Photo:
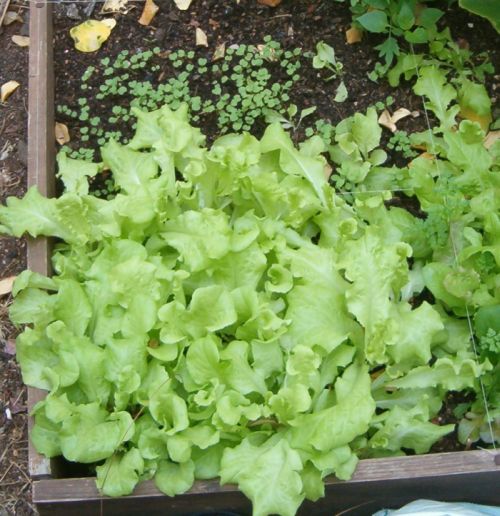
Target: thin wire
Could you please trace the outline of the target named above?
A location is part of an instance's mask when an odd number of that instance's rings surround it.
[[[495,440],[488,404],[485,387],[481,375],[478,378],[482,394],[487,422],[494,450],[497,451]],[[479,367],[477,347],[468,303],[465,300],[465,306],[467,322],[470,334],[470,339],[471,341],[476,363]],[[436,155],[436,147],[425,100],[421,95],[425,118],[428,127],[432,149],[432,154]],[[451,225],[451,222],[448,216],[449,234],[453,252],[455,265],[458,269],[459,266],[458,255]],[[420,79],[420,71],[416,58],[415,60],[415,67],[418,80]],[[436,166],[438,174],[441,175],[439,168],[439,159],[436,159]],[[415,59],[415,57],[413,46],[410,42],[411,51]],[[446,207],[447,205],[447,196],[445,195],[443,199]]]
[[[367,193],[392,193],[410,191],[414,192],[414,188],[402,188],[400,189],[395,189],[393,190],[389,189],[375,190],[353,191],[335,191],[335,194],[340,195],[360,194]]]

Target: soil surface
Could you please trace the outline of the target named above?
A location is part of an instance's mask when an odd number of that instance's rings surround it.
[[[55,5],[55,38],[56,104],[76,105],[81,94],[80,81],[85,69],[108,55],[113,60],[121,50],[142,51],[158,46],[163,52],[177,49],[194,50],[197,56],[211,59],[218,44],[260,44],[267,34],[288,49],[299,47],[306,51],[314,51],[317,42],[322,40],[335,48],[337,58],[345,65],[343,79],[350,94],[344,103],[333,102],[338,81],[324,82],[325,73],[304,65],[300,72],[301,77],[292,90],[290,101],[302,109],[309,106],[318,106],[310,122],[322,118],[334,124],[357,111],[361,111],[390,95],[395,101],[391,109],[402,107],[419,112],[419,116],[402,121],[397,128],[410,131],[425,129],[421,99],[413,95],[407,83],[394,90],[383,79],[376,85],[367,78],[377,59],[377,51],[373,48],[381,41],[378,37],[366,34],[361,44],[347,45],[344,32],[350,27],[351,16],[347,7],[330,0],[285,0],[276,8],[269,8],[258,4],[256,0],[225,1],[215,0],[194,0],[189,11],[179,11],[172,2],[157,2],[161,8],[151,25],[146,27],[137,23],[142,7],[140,2],[129,2],[133,6],[127,14],[112,15],[118,22],[109,39],[97,53],[86,54],[76,51],[69,35],[69,29],[80,22],[73,17],[87,18],[83,11],[87,6],[80,3]],[[8,321],[7,314],[10,296],[0,296],[0,516],[35,514],[31,502],[31,486],[27,471],[27,433],[26,394],[14,359],[16,330]],[[28,35],[28,12],[26,0],[10,0],[10,10],[18,12],[23,20],[4,27],[0,35],[0,85],[14,79],[22,85],[4,104],[0,104],[0,202],[4,202],[8,196],[24,194],[26,184],[26,139],[28,75],[27,70],[28,50],[15,45],[11,40],[13,34]],[[474,52],[488,51],[497,71],[500,67],[500,47],[494,43],[499,37],[487,22],[455,9],[452,14],[448,13],[440,23],[449,26],[460,45],[469,45]],[[25,268],[25,242],[0,236],[0,279],[16,275]],[[160,70],[149,78],[154,85],[173,72],[169,60],[157,58]],[[86,95],[90,100],[91,109],[105,118],[113,105],[110,100],[100,102],[92,95]],[[201,130],[212,140],[218,135],[213,114],[200,119]],[[68,125],[74,146],[78,148],[78,123],[59,115],[57,120]],[[208,48],[196,47],[195,42],[195,27],[201,28],[208,36]],[[205,77],[199,77],[195,82],[196,91],[209,97],[211,87]],[[454,439],[448,439],[435,447],[434,451],[463,449]],[[499,90],[499,75],[486,81],[494,104]],[[451,421],[452,396],[440,415],[443,422]],[[98,2],[92,17],[102,19]],[[258,135],[264,125],[257,123],[253,130]]]
[[[31,483],[28,472],[28,450],[26,392],[15,359],[15,339],[17,331],[8,321],[8,306],[11,300],[9,296],[0,296],[0,516],[11,514],[18,516],[35,514],[31,501]],[[11,2],[10,10],[18,13],[24,22],[16,22],[3,29],[0,35],[0,85],[12,80],[19,82],[20,86],[11,96],[6,103],[0,104],[0,203],[4,203],[8,196],[21,196],[25,192],[26,184],[27,134],[28,49],[17,46],[11,40],[12,35],[28,35],[28,1],[23,1]],[[0,236],[0,279],[17,275],[26,267],[25,242],[17,239]]]

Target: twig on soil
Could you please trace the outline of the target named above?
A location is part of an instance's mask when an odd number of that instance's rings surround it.
[[[13,465],[17,467],[17,468],[21,473],[27,481],[30,485],[31,484],[31,480],[26,474],[22,468],[15,462],[12,462]]]
[[[279,14],[281,15],[276,15],[268,18],[268,19],[265,20],[265,23],[269,22],[271,20],[278,18],[286,17],[290,17],[293,15],[291,14]]]
[[[0,484],[3,485],[5,485],[1,483],[10,471],[12,469],[13,463],[11,463],[6,470],[0,479]]]

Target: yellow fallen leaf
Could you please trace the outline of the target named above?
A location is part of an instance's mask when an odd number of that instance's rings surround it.
[[[500,139],[500,130],[495,130],[497,131],[492,131],[487,134],[484,140],[483,144],[486,149],[489,149],[496,141]]]
[[[13,284],[16,278],[16,276],[13,276],[0,280],[0,296],[2,296],[11,293]]]
[[[408,109],[404,108],[400,108],[391,115],[387,109],[383,111],[378,120],[379,124],[389,129],[393,133],[397,131],[396,123],[400,120],[412,114]]]
[[[16,12],[12,11],[7,11],[4,17],[3,21],[3,25],[7,26],[17,21],[18,22],[22,23],[23,21],[22,17]]]
[[[20,83],[16,81],[12,80],[13,81],[9,81],[1,86],[0,93],[0,100],[1,102],[5,102],[8,98],[20,85]]]
[[[205,33],[202,29],[198,28],[196,28],[196,45],[199,46],[203,46],[208,47],[208,42],[207,37]]]
[[[65,124],[57,122],[55,124],[55,136],[56,140],[60,145],[64,145],[66,143],[70,141],[70,137],[68,128]]]
[[[174,0],[175,3],[177,7],[181,10],[187,10],[189,7],[192,1],[193,0]]]
[[[28,36],[13,35],[11,39],[17,45],[21,47],[28,47],[29,45],[30,40]]]
[[[258,0],[258,2],[259,4],[271,7],[275,7],[279,5],[280,4],[282,0]]]
[[[224,58],[225,54],[225,43],[220,43],[216,48],[212,58],[212,61],[216,61],[221,59]]]
[[[102,13],[113,13],[126,12],[127,8],[128,0],[105,0],[101,10]]]
[[[155,16],[159,9],[159,7],[155,4],[153,0],[146,0],[143,11],[139,20],[139,23],[142,25],[148,26],[152,20]]]
[[[70,31],[70,35],[74,41],[76,49],[82,52],[93,52],[98,50],[107,39],[108,39],[112,29],[116,26],[116,20],[109,18],[101,21],[95,20],[88,20],[74,27]]]
[[[348,44],[353,44],[361,41],[362,39],[363,32],[359,29],[355,27],[351,27],[350,29],[346,31],[346,40]]]

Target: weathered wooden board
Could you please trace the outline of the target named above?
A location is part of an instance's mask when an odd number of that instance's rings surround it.
[[[50,196],[54,195],[54,167],[55,149],[54,126],[54,84],[52,42],[52,9],[49,5],[31,2],[30,21],[29,82],[28,153],[28,187],[36,185],[42,194]],[[30,269],[43,274],[50,274],[50,246],[47,239],[28,239],[27,262]],[[34,478],[39,478],[50,474],[50,462],[35,451],[30,442],[29,447],[29,473]],[[31,412],[32,407],[45,396],[45,392],[32,388],[28,388],[28,408]],[[29,418],[29,430],[32,425],[32,418]]]
[[[489,451],[472,451],[465,452],[366,460],[361,461],[353,478],[348,483],[331,478],[326,480],[326,496],[315,503],[305,502],[299,514],[311,516],[323,514],[331,514],[352,508],[352,514],[359,515],[370,514],[382,507],[401,505],[416,498],[431,498],[451,501],[464,500],[487,504],[500,504],[500,467],[495,462],[495,454]],[[147,513],[151,515],[167,514],[171,516],[188,514],[199,511],[218,513],[222,511],[232,511],[241,514],[250,514],[249,501],[231,485],[222,486],[216,481],[197,482],[188,493],[171,499],[160,492],[150,480],[139,485],[133,495],[119,499],[111,499],[100,496],[92,478],[75,479],[42,480],[34,483],[34,498],[41,515],[86,514],[97,514],[102,508],[103,514],[137,515]]]

